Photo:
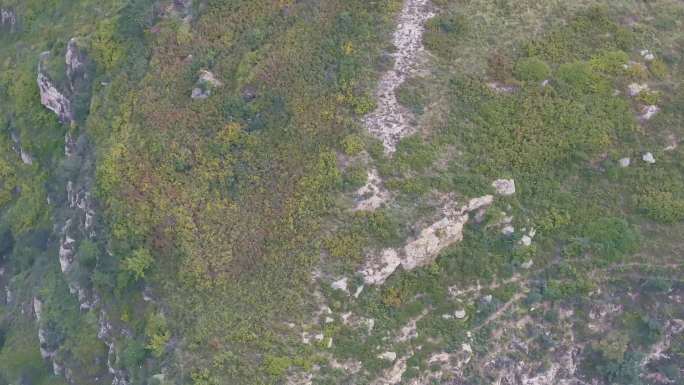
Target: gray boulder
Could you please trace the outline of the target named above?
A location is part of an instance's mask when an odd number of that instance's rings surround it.
[[[15,11],[11,9],[5,8],[0,8],[0,28],[5,28],[9,29],[9,32],[12,33],[16,31],[17,17]]]
[[[49,52],[44,52],[41,56],[39,63],[37,81],[40,93],[41,100],[41,104],[56,114],[62,123],[69,123],[74,120],[74,113],[71,102],[63,93],[59,91],[55,84],[49,77],[45,71],[42,63],[49,56]]]

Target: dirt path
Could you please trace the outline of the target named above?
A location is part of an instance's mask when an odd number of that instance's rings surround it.
[[[413,114],[398,102],[396,92],[398,88],[411,74],[416,72],[421,63],[421,58],[425,50],[423,45],[422,38],[425,29],[424,25],[426,21],[435,15],[429,0],[405,0],[404,5],[398,18],[398,24],[393,36],[392,42],[396,49],[392,56],[394,60],[393,68],[382,74],[375,93],[377,108],[363,119],[364,124],[370,133],[380,139],[383,143],[386,153],[390,155],[395,152],[398,141],[403,137],[415,131],[415,127]],[[358,198],[355,210],[375,210],[390,199],[390,193],[385,189],[376,169],[370,171],[367,184],[357,191]]]
[[[387,153],[394,153],[398,140],[414,131],[412,113],[398,103],[396,92],[398,88],[419,65],[421,55],[424,51],[422,37],[425,29],[424,24],[428,19],[434,16],[429,0],[406,0],[398,20],[398,26],[393,36],[393,43],[397,50],[392,55],[394,59],[393,68],[382,75],[376,92],[377,108],[363,120],[370,133],[382,140]]]

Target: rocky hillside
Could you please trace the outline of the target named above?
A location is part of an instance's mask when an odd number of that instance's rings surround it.
[[[647,385],[684,383],[684,153],[680,144],[684,134],[684,5],[681,1],[381,0],[0,0],[0,385],[54,385],[393,384]]]

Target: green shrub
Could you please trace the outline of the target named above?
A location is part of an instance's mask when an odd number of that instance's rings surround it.
[[[639,242],[638,235],[634,229],[623,219],[619,218],[609,218],[603,217],[585,226],[584,233],[590,242],[590,249],[597,255],[612,261],[618,260],[622,257],[635,252],[638,248]]]
[[[636,196],[635,200],[640,210],[649,218],[662,223],[674,223],[684,220],[684,200],[681,196],[670,191],[661,191],[654,188],[650,188],[641,194]]]
[[[666,64],[661,59],[657,58],[650,62],[649,67],[649,69],[653,75],[654,76],[659,79],[663,79],[667,76],[668,72],[668,68]]]
[[[364,95],[352,97],[350,103],[353,109],[354,113],[358,116],[362,116],[367,114],[371,112],[375,109],[377,105],[375,99],[369,95],[364,94]]]
[[[361,187],[366,184],[367,178],[367,171],[365,167],[356,166],[352,166],[347,169],[344,174],[342,182],[346,190],[355,190]]]
[[[447,34],[461,34],[467,31],[468,27],[467,20],[463,15],[457,14],[447,14],[445,15],[441,15],[433,18],[428,21],[427,26],[428,29],[434,31],[440,31]]]
[[[117,32],[118,18],[104,20],[98,23],[96,30],[91,39],[90,53],[99,66],[105,71],[110,71],[120,64],[126,55],[126,49],[124,44]]]
[[[449,57],[455,53],[455,48],[459,40],[464,38],[468,33],[470,29],[468,18],[463,15],[452,13],[447,13],[435,17],[427,21],[426,26],[426,31],[423,38],[426,48],[441,56]]]
[[[145,249],[139,249],[134,251],[131,256],[127,257],[122,261],[122,265],[124,270],[131,274],[134,280],[139,280],[144,278],[146,273],[151,267],[154,261],[154,260],[150,253]]]
[[[437,156],[436,149],[433,144],[425,142],[419,135],[414,135],[409,137],[402,139],[397,146],[397,151],[395,157],[397,160],[401,169],[409,169],[419,171],[423,170],[432,164],[435,160]]]
[[[354,262],[359,262],[363,257],[362,253],[363,239],[360,234],[349,232],[336,234],[325,240],[324,245],[332,258],[341,259]]]
[[[614,76],[624,73],[625,69],[625,65],[627,65],[629,58],[628,54],[622,51],[617,50],[603,51],[599,55],[595,55],[589,62],[593,70],[602,73]]]
[[[342,143],[343,150],[346,155],[350,156],[354,156],[359,154],[364,148],[364,142],[362,138],[358,135],[354,134],[350,134],[343,138]]]
[[[567,92],[571,95],[578,95],[592,93],[607,87],[599,87],[604,80],[594,72],[589,64],[582,62],[573,62],[575,63],[564,64],[560,66],[556,75],[559,84],[562,90]]]
[[[269,355],[267,355],[264,360],[265,372],[273,376],[278,377],[282,376],[292,364],[292,360],[288,357],[280,357]]]
[[[397,91],[397,100],[415,114],[418,115],[422,114],[424,111],[426,100],[426,90],[419,84],[415,84],[419,81],[407,81],[402,84]]]
[[[660,93],[657,91],[643,91],[638,94],[637,99],[638,100],[643,103],[647,105],[657,105],[660,100]]]
[[[17,326],[13,328],[13,331],[6,336],[5,343],[0,353],[0,374],[13,383],[36,383],[42,378],[47,376],[47,369],[40,355],[38,339],[34,329],[30,326],[31,322],[24,322],[25,326]]]
[[[81,266],[87,269],[91,269],[95,268],[99,251],[97,244],[95,242],[86,239],[81,242],[78,248],[77,255],[78,261]]]
[[[124,367],[132,369],[137,368],[142,364],[147,354],[144,344],[138,340],[132,339],[127,339],[126,344],[123,350],[121,355],[122,363]]]
[[[170,332],[168,328],[166,319],[164,315],[160,313],[150,313],[146,320],[145,333],[147,337],[147,343],[146,348],[150,350],[155,357],[159,357],[164,354],[167,344],[171,336]]]
[[[548,78],[551,72],[549,66],[543,61],[535,57],[521,59],[517,62],[514,69],[514,76],[519,80],[531,82],[539,82]]]

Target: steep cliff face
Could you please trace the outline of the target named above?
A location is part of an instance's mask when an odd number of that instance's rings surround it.
[[[123,333],[120,328],[113,326],[100,296],[89,283],[83,281],[79,276],[78,271],[82,271],[77,255],[79,245],[96,237],[95,225],[97,214],[97,205],[91,193],[94,187],[94,153],[84,132],[72,133],[68,131],[64,139],[64,157],[76,168],[65,184],[66,198],[65,206],[59,209],[66,214],[55,226],[59,240],[59,264],[70,293],[77,298],[81,312],[97,314],[99,329],[96,336],[107,346],[106,367],[113,385],[129,385],[129,376],[127,372],[118,368],[119,352],[114,341]],[[88,93],[88,88],[91,86],[88,55],[79,47],[77,39],[73,38],[68,41],[65,58],[66,91],[60,91],[44,70],[44,61],[48,59],[49,53],[42,53],[38,70],[38,85],[43,106],[56,114],[61,123],[69,126],[76,118],[72,99]],[[63,359],[58,353],[60,346],[49,346],[45,336],[49,330],[39,327],[39,336],[43,358],[51,361],[55,375],[63,376],[69,383],[75,383],[72,367],[74,363]],[[39,309],[42,303],[36,298],[34,305]],[[40,311],[35,312],[40,326]]]

